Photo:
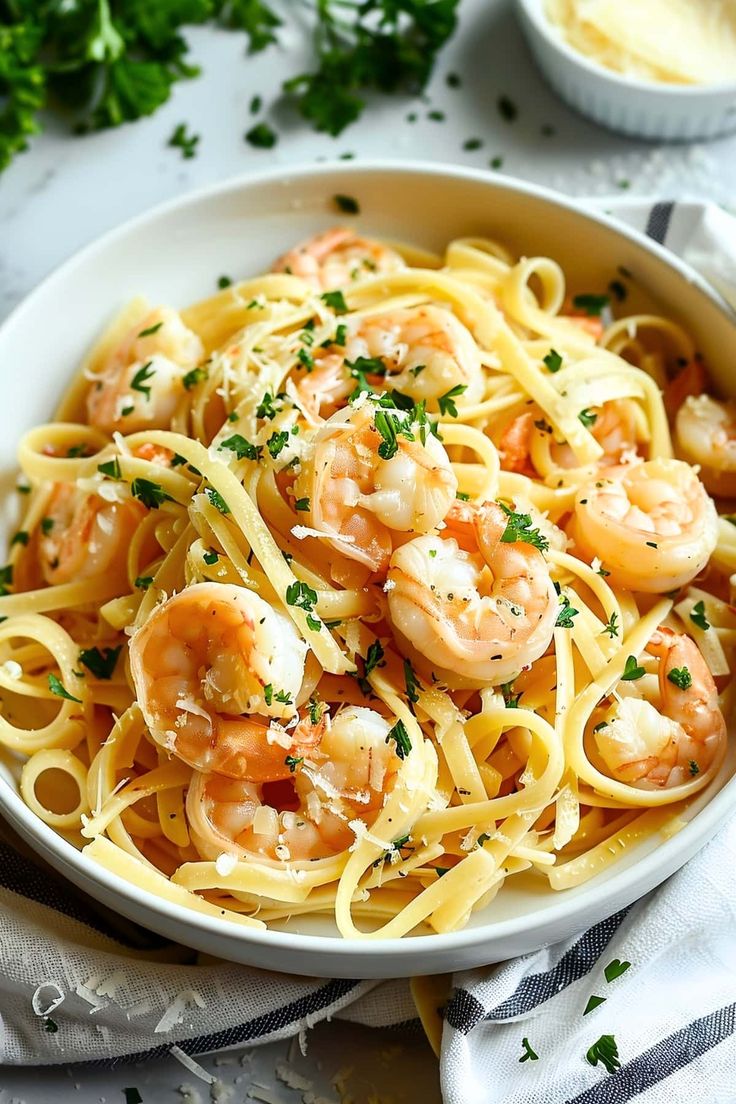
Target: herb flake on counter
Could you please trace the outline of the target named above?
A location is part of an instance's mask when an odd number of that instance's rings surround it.
[[[247,131],[244,137],[246,142],[256,149],[271,149],[278,143],[278,136],[274,130],[265,122],[260,122]]]
[[[497,155],[490,159],[489,165],[491,169],[495,170],[499,170],[502,168],[504,161],[504,157]]]
[[[584,1017],[601,1005],[606,1002],[607,998],[593,994],[589,998],[583,1013]]]
[[[610,983],[625,973],[632,965],[629,961],[622,961],[616,958],[609,962],[604,969],[604,975],[607,982]]]
[[[222,275],[218,277],[217,284],[218,289],[222,290],[227,288],[232,285],[233,281],[228,275]]]
[[[180,123],[176,127],[168,141],[168,146],[180,149],[182,158],[186,159],[190,159],[196,156],[197,150],[197,146],[200,140],[200,136],[196,134],[187,134],[187,123]]]
[[[483,140],[479,138],[476,137],[465,140],[463,144],[463,150],[469,152],[477,151],[483,147]]]

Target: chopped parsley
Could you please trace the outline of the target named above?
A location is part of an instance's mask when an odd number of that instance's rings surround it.
[[[461,85],[461,79],[459,75],[454,72],[449,72],[446,77],[446,82],[447,86],[453,89],[458,89]]]
[[[122,648],[122,644],[116,647],[106,647],[101,650],[96,647],[80,651],[79,660],[95,677],[101,680],[110,680],[114,671]]]
[[[621,676],[621,681],[633,681],[642,678],[646,673],[644,668],[638,665],[636,657],[629,655],[626,660],[624,671]]]
[[[274,694],[274,699],[281,704],[288,705],[292,704],[292,700],[291,696],[287,691],[283,690],[279,690]]]
[[[497,109],[501,117],[507,122],[514,122],[518,114],[518,109],[516,105],[507,95],[503,94],[497,99]]]
[[[617,624],[618,616],[614,610],[611,615],[609,620],[602,631],[603,633],[607,633],[611,639],[619,635],[619,628]]]
[[[529,543],[541,551],[549,549],[549,542],[538,529],[532,529],[532,517],[528,514],[515,512],[512,508],[500,500],[498,504],[506,515],[507,519],[506,528],[500,539],[504,543],[515,543],[520,542]]]
[[[320,299],[337,314],[344,314],[348,312],[348,306],[341,290],[331,290],[325,292],[320,295]]]
[[[600,316],[605,308],[610,305],[610,299],[608,295],[604,294],[579,294],[574,296],[573,301],[573,305],[575,309],[583,311],[587,315],[593,317]]]
[[[569,599],[565,594],[560,594],[560,602],[562,607],[555,623],[555,627],[572,629],[574,626],[573,618],[579,614],[579,611],[572,606]]]
[[[223,290],[231,286],[233,281],[229,276],[225,275],[221,275],[217,281],[217,285],[218,289]]]
[[[483,142],[481,138],[474,137],[466,140],[463,144],[463,150],[470,152],[476,151],[482,148]]]
[[[201,136],[194,134],[187,134],[187,123],[181,123],[177,125],[168,141],[168,146],[180,149],[182,158],[186,159],[190,159],[196,156],[197,146]]]
[[[307,372],[311,372],[314,367],[314,359],[311,353],[305,348],[300,348],[298,353],[297,358],[301,366],[306,369]]]
[[[163,321],[160,321],[144,329],[138,333],[138,338],[142,338],[156,334],[163,326]]]
[[[374,669],[384,664],[384,650],[380,642],[377,640],[369,645],[364,662],[364,677],[368,677]]]
[[[400,435],[411,441],[415,439],[413,434],[409,428],[408,423],[403,421],[396,415],[381,409],[376,411],[374,422],[376,429],[383,439],[378,447],[378,455],[385,460],[393,458],[398,453],[398,436]]]
[[[421,687],[414,671],[411,662],[407,659],[403,659],[403,669],[405,685],[407,697],[410,703],[414,704],[418,703],[419,699],[418,691]]]
[[[605,1002],[607,998],[596,995],[591,995],[589,998],[583,1013],[584,1016],[587,1015]]]
[[[705,631],[707,631],[711,626],[707,618],[703,599],[695,604],[690,612],[690,618],[696,626]]]
[[[458,384],[442,395],[438,397],[438,404],[441,415],[449,415],[456,419],[458,415],[457,407],[453,399],[463,394],[467,389],[467,385]]]
[[[520,1064],[529,1060],[534,1061],[538,1060],[539,1056],[533,1049],[527,1037],[523,1037],[522,1042],[523,1054],[518,1060]]]
[[[263,695],[266,706],[271,706],[273,699],[273,687],[271,683],[263,685]]]
[[[513,680],[500,685],[500,689],[502,693],[506,708],[513,709],[519,708],[519,701],[523,692],[513,694]]]
[[[252,147],[260,149],[272,149],[277,143],[278,137],[275,131],[265,122],[261,121],[253,126],[245,135],[245,141],[249,143]]]
[[[630,968],[631,963],[627,961],[622,961],[618,959],[613,959],[604,969],[604,975],[607,982],[610,983],[625,973]]]
[[[87,445],[84,443],[71,446],[67,451],[67,458],[73,458],[83,457],[88,456]]]
[[[403,722],[399,719],[388,733],[385,740],[387,744],[392,739],[395,743],[395,750],[399,758],[403,760],[411,750],[412,745],[407,731]]]
[[[221,514],[226,515],[231,513],[230,508],[220,493],[212,487],[205,488],[205,492],[211,503]]]
[[[121,480],[121,470],[118,457],[116,456],[111,460],[98,465],[98,471],[103,474],[115,480]]]
[[[201,367],[197,367],[187,372],[182,378],[183,385],[187,391],[191,390],[196,386],[208,378],[208,372],[206,368]]]
[[[294,503],[294,509],[298,512],[309,512],[311,503],[309,497],[303,497],[295,500]]]
[[[616,1043],[613,1035],[602,1035],[588,1050],[585,1056],[590,1065],[597,1066],[600,1061],[604,1066],[608,1073],[612,1073],[621,1066]]]
[[[286,592],[286,601],[287,605],[298,607],[308,612],[312,612],[317,601],[317,592],[302,581],[298,580],[288,586]]]
[[[147,399],[150,399],[151,387],[146,383],[155,375],[155,371],[151,367],[152,361],[147,361],[134,375],[130,383],[131,388],[144,394]]]
[[[549,353],[543,358],[543,362],[547,368],[552,373],[559,371],[562,365],[562,356],[554,349],[550,349]]]
[[[291,773],[294,773],[298,765],[303,762],[304,756],[296,757],[291,755],[287,755],[284,760],[285,764],[289,769]]]
[[[58,1024],[50,1017],[48,1016],[44,1018],[44,1030],[48,1033],[58,1033]]]
[[[20,530],[14,534],[10,543],[11,547],[17,544],[27,546],[31,535],[26,531]],[[53,519],[47,519],[52,521],[53,525]]]
[[[275,407],[275,403],[280,401],[284,398],[281,394],[274,396],[269,392],[265,392],[261,401],[256,410],[256,416],[260,419],[264,419],[273,420],[281,409],[281,405]]]
[[[347,326],[343,323],[337,324],[335,335],[332,342],[334,345],[343,346],[346,344],[347,334]]]
[[[266,442],[266,446],[272,458],[276,459],[289,441],[289,432],[284,430],[273,433]]]
[[[345,214],[356,215],[360,213],[360,207],[358,201],[353,196],[342,194],[334,194],[333,201],[336,207],[340,212]]]
[[[593,731],[595,733],[599,732],[608,727],[608,721],[602,721],[594,726]]]
[[[578,417],[582,424],[587,428],[592,427],[596,422],[598,415],[586,408],[579,412]]]
[[[55,674],[49,672],[48,677],[48,686],[51,692],[55,695],[69,701],[81,704],[81,699],[70,694],[65,688],[63,684]]]
[[[262,96],[255,94],[251,99],[249,107],[250,113],[254,115],[258,113],[261,109],[262,105]]]
[[[235,453],[237,459],[260,460],[262,453],[262,446],[256,446],[246,439],[240,434],[234,434],[222,442],[219,446],[219,450],[227,449]]]
[[[625,285],[619,280],[613,280],[608,284],[608,289],[615,298],[620,302],[624,301],[628,294]]]
[[[668,680],[681,690],[685,691],[692,686],[692,676],[686,665],[679,668],[672,668],[667,675]]]
[[[122,1090],[125,1096],[125,1104],[143,1104],[143,1099],[137,1087],[127,1087]]]
[[[153,581],[153,576],[138,576],[135,580],[134,585],[136,588],[146,590],[152,585]]]
[[[700,771],[699,765],[696,761],[692,760],[689,763],[689,769],[691,776],[696,776]]]
[[[501,169],[503,165],[504,161],[503,157],[499,155],[496,155],[490,159],[489,165],[492,169],[497,170]]]
[[[131,484],[131,494],[142,502],[144,506],[151,509],[160,507],[164,501],[173,501],[170,495],[165,492],[160,484],[143,478],[135,478]]]
[[[4,566],[0,567],[0,595],[4,595],[8,594],[8,587],[12,585],[13,581],[13,564],[9,564]]]
[[[434,109],[427,113],[427,118],[432,121],[439,122],[444,122],[446,117],[444,112]]]
[[[212,566],[218,562],[219,558],[219,554],[215,550],[209,551],[203,554],[203,562],[209,566]]]

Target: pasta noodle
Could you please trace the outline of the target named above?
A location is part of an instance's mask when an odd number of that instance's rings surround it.
[[[19,445],[24,516],[0,575],[0,743],[24,759],[19,789],[30,810],[107,869],[165,899],[251,928],[283,923],[293,916],[328,914],[344,937],[375,939],[458,929],[517,877],[562,891],[596,876],[642,840],[676,830],[689,803],[723,767],[736,627],[732,598],[736,532],[721,490],[731,460],[714,458],[736,416],[730,404],[710,399],[715,415],[693,408],[708,379],[689,337],[673,319],[646,314],[613,318],[608,297],[585,292],[570,300],[560,264],[548,257],[514,258],[501,244],[476,238],[451,242],[442,258],[402,251],[337,228],[289,252],[264,276],[246,279],[181,312],[135,299],[112,324],[83,364],[51,421],[28,432]]]

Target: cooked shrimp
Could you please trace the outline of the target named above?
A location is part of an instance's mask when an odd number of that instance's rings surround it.
[[[726,724],[718,702],[717,690],[712,676],[696,644],[688,637],[660,627],[653,635],[646,650],[658,658],[659,706],[635,696],[625,697],[613,705],[594,736],[600,754],[613,777],[645,789],[670,788],[690,781],[699,774],[705,774],[722,755],[726,741]]]
[[[600,558],[614,585],[649,593],[664,593],[687,584],[704,568],[716,546],[718,520],[714,505],[702,484],[688,464],[678,460],[660,459],[603,470],[596,481],[583,486],[577,493],[573,518],[568,528],[580,554],[587,559]]]
[[[89,423],[111,433],[117,431],[128,433],[154,428],[168,428],[176,407],[184,392],[182,380],[187,371],[195,367],[205,354],[198,336],[184,325],[179,314],[171,308],[161,307],[152,311],[131,330],[111,355],[99,375],[94,378],[87,396],[87,408]]]
[[[136,501],[128,500],[121,503],[107,501],[95,494],[83,492],[74,485],[59,482],[54,488],[48,502],[42,523],[39,544],[39,560],[43,577],[48,584],[53,585],[104,575],[124,583],[126,576],[127,550],[135,530],[144,512],[142,505]]]
[[[539,435],[536,440],[545,444],[551,464],[558,468],[568,469],[578,467],[579,462],[567,442],[558,442],[553,439],[551,427],[547,424],[541,411],[536,408],[516,416],[503,430],[498,444],[501,467],[505,470],[517,472],[536,478],[547,473],[537,471],[533,459],[539,460],[535,446],[535,433]],[[592,421],[590,432],[603,449],[603,454],[597,463],[603,467],[635,459],[642,441],[640,413],[634,401],[623,399],[610,401],[589,411]]]
[[[480,507],[462,507],[448,516],[446,533],[457,533],[457,537],[421,537],[404,544],[393,553],[388,574],[388,603],[391,620],[397,633],[430,664],[433,672],[459,684],[499,685],[542,656],[550,642],[560,606],[543,553],[538,548],[522,541],[503,542],[509,518],[496,503],[487,503]],[[467,544],[471,526],[477,551],[468,551],[460,545]]]
[[[405,267],[405,261],[396,251],[376,240],[361,237],[347,228],[336,227],[303,242],[278,258],[273,267],[273,272],[285,272],[302,278],[319,291],[328,290],[346,286],[358,280],[378,273],[391,272]]]
[[[236,778],[273,779],[289,775],[284,763],[286,754],[298,755],[319,741],[323,727],[297,715],[295,703],[302,684],[306,648],[289,618],[276,610],[248,589],[236,585],[209,582],[193,584],[160,605],[130,640],[130,664],[138,701],[154,739],[197,770],[218,772]],[[288,728],[276,723],[274,718],[291,719]]]
[[[320,744],[302,757],[290,759],[291,773],[276,785],[229,779],[216,774],[194,775],[187,799],[187,813],[195,845],[203,858],[215,859],[224,852],[242,857],[253,854],[271,859],[303,861],[327,857],[347,849],[355,840],[355,820],[369,827],[391,789],[399,763],[394,744],[386,739],[391,725],[372,709],[350,706],[340,712],[326,728]]]
[[[689,463],[700,467],[699,475],[708,490],[714,494],[732,496],[736,494],[736,402],[718,400],[706,395],[688,397],[679,408],[675,423],[676,442],[678,453]]]
[[[456,389],[453,399],[459,409],[481,400],[484,392],[484,376],[477,345],[469,330],[447,309],[432,304],[354,318],[348,322],[344,356],[347,362],[354,363],[360,359],[377,360],[384,366],[387,385],[413,398],[415,402],[426,401],[428,410],[437,411],[439,398]]]
[[[425,426],[419,427],[408,412],[383,407],[369,399],[362,406],[337,412],[316,432],[311,456],[306,457],[294,487],[296,496],[309,498],[308,524],[321,532],[336,535],[332,543],[343,555],[381,573],[386,570],[393,546],[392,533],[429,533],[442,521],[455,498],[457,482],[444,446]]]

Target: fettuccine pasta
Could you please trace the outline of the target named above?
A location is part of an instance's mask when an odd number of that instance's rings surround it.
[[[515,258],[499,243],[473,239],[452,241],[443,257],[419,256],[336,228],[290,251],[266,275],[242,280],[181,312],[135,299],[113,323],[81,366],[51,421],[26,433],[19,446],[23,518],[0,578],[0,742],[23,761],[20,789],[28,808],[98,863],[162,898],[253,928],[315,913],[332,917],[343,936],[371,939],[459,929],[511,880],[531,878],[561,892],[598,875],[645,837],[675,831],[690,800],[713,781],[724,761],[736,627],[730,587],[736,567],[736,533],[726,497],[736,493],[733,406],[707,395],[706,371],[688,334],[669,317],[623,314],[624,284],[615,283],[616,313],[596,288],[568,298],[563,270],[551,257]]]

